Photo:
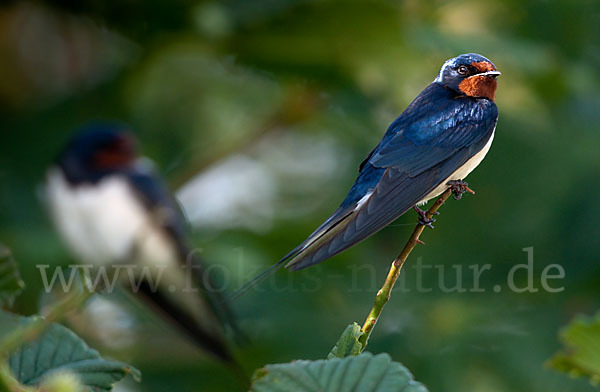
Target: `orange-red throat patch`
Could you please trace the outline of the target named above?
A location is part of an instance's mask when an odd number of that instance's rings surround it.
[[[468,96],[479,98],[487,98],[491,100],[494,100],[497,87],[497,82],[495,78],[487,76],[479,75],[475,75],[465,79],[460,83],[458,87],[461,92]]]
[[[479,98],[487,98],[494,101],[497,87],[497,82],[495,77],[480,75],[474,75],[467,78],[460,83],[458,87],[461,92],[468,96]],[[480,62],[472,62],[471,65],[481,72],[496,71],[496,68],[491,63],[484,61]]]

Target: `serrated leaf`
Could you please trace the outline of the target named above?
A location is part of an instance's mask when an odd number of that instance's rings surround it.
[[[352,355],[356,356],[360,354],[362,350],[362,343],[359,342],[359,338],[363,335],[361,328],[356,322],[352,324],[348,325],[331,351],[328,355],[326,359],[343,358]]]
[[[0,244],[0,308],[7,306],[12,306],[14,300],[21,292],[25,287],[24,283],[20,277],[16,263],[10,250],[1,243]]]
[[[559,371],[565,372],[574,377],[588,376],[594,384],[600,382],[600,313],[593,317],[579,316],[561,331],[560,338],[565,347],[549,360],[548,365]]]
[[[356,356],[313,361],[302,360],[289,363],[268,365],[255,372],[251,388],[251,392],[344,392],[348,391],[365,392],[382,392],[386,391],[409,392],[428,392],[425,387],[414,380],[412,375],[402,364],[392,361],[388,354],[374,355],[370,353],[364,353]]]
[[[18,381],[26,385],[38,385],[42,379],[55,372],[71,372],[78,376],[82,384],[86,386],[88,391],[101,392],[110,391],[114,383],[128,375],[132,375],[136,380],[140,379],[140,371],[122,362],[103,359],[97,351],[91,348],[73,332],[60,324],[53,323],[48,326],[46,330],[33,341],[20,346],[8,359],[9,367]],[[34,321],[36,317],[22,317],[5,312],[0,312],[0,335],[6,334],[15,328],[24,326]]]

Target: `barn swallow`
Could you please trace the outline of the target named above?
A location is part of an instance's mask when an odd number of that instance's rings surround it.
[[[472,53],[458,56],[445,62],[435,80],[419,94],[399,117],[390,126],[380,142],[360,165],[357,179],[339,208],[303,242],[273,266],[240,289],[238,295],[256,284],[282,265],[292,270],[299,270],[323,261],[345,250],[375,233],[414,207],[419,214],[421,224],[432,225],[418,206],[441,194],[450,187],[458,199],[464,191],[471,191],[463,180],[484,158],[491,146],[498,117],[498,110],[494,101],[497,85],[496,77],[500,74],[493,63],[483,56]]]
[[[46,181],[46,193],[49,210],[58,231],[76,258],[97,267],[113,267],[117,265],[134,265],[136,282],[128,287],[153,307],[158,313],[185,333],[202,348],[228,363],[232,363],[233,359],[225,338],[226,328],[235,328],[231,313],[212,282],[202,262],[186,243],[184,221],[177,205],[158,176],[149,160],[138,156],[135,140],[122,124],[94,123],[83,127],[69,142],[55,163],[48,171]]]

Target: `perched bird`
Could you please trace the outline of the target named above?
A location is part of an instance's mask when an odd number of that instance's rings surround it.
[[[358,177],[344,200],[336,211],[303,242],[272,267],[237,291],[234,296],[239,295],[283,265],[293,270],[305,268],[325,260],[343,251],[373,234],[413,208],[419,213],[421,223],[431,225],[432,220],[426,220],[425,214],[418,206],[439,195],[451,186],[457,198],[465,191],[471,191],[463,180],[484,158],[491,146],[498,117],[498,110],[494,101],[497,84],[496,78],[500,73],[491,61],[480,55],[472,53],[458,56],[445,62],[435,80],[419,94],[401,115],[390,126],[380,142],[360,165]]]
[[[72,252],[82,262],[105,268],[133,265],[132,272],[117,269],[120,283],[125,283],[129,278],[129,288],[148,302],[164,317],[185,333],[201,347],[224,361],[231,363],[233,359],[225,339],[225,329],[235,328],[231,314],[201,262],[186,244],[183,219],[176,204],[154,170],[149,160],[137,156],[135,139],[122,124],[94,123],[82,128],[70,141],[55,163],[48,171],[46,181],[46,196],[51,215],[57,229]]]

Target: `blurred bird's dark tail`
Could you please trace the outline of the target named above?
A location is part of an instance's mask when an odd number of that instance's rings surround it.
[[[138,292],[146,302],[167,320],[201,347],[211,353],[224,362],[232,362],[233,358],[229,349],[224,343],[224,340],[219,338],[209,331],[204,328],[182,308],[170,298],[159,291],[152,289],[150,285],[143,281]]]
[[[234,356],[224,337],[216,335],[198,323],[194,318],[189,316],[186,311],[173,302],[168,296],[164,295],[159,291],[154,290],[145,282],[143,282],[138,292],[146,301],[150,305],[160,314],[173,325],[177,328],[196,344],[216,357],[233,373],[243,388],[249,388],[249,378],[241,364]]]

